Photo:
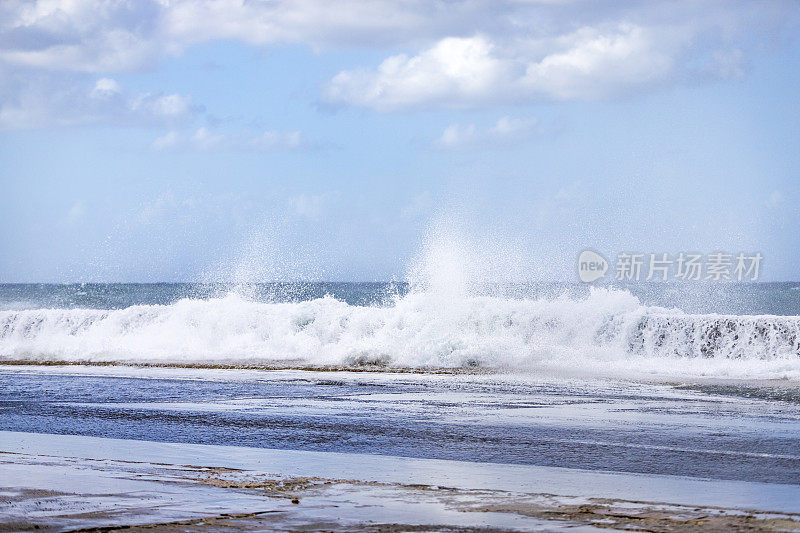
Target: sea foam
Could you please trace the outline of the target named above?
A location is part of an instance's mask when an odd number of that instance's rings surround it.
[[[296,302],[262,302],[233,293],[219,298],[181,300],[169,305],[140,305],[114,310],[86,309],[32,309],[0,311],[0,358],[7,361],[122,362],[170,364],[251,364],[350,367],[368,365],[411,369],[468,368],[568,372],[630,376],[643,375],[772,378],[800,378],[800,317],[712,315],[696,315],[644,305],[627,291],[597,288],[584,297],[519,298],[412,292],[385,305],[356,306],[328,297]]]

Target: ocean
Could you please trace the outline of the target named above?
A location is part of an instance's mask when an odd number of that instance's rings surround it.
[[[467,291],[416,290],[405,283],[284,283],[256,284],[42,284],[0,285],[0,359],[7,362],[54,363],[132,363],[136,364],[289,368],[402,369],[423,372],[452,371],[508,371],[537,375],[549,374],[658,380],[715,378],[756,379],[800,379],[800,283],[680,283],[591,286],[563,283],[485,284]]]
[[[336,530],[345,515],[361,525],[365,520],[464,524],[464,532],[482,523],[510,531],[604,525],[626,530],[658,515],[666,531],[699,523],[793,528],[800,522],[800,386],[800,284],[664,284],[590,287],[576,284],[484,284],[450,290],[397,283],[253,283],[249,284],[48,284],[0,285],[0,477],[19,480],[0,507],[9,517],[34,515],[60,530],[112,522],[168,522],[195,516],[250,522],[262,530],[280,529],[274,521],[315,524],[310,529]],[[50,511],[42,513],[41,491],[47,491]],[[99,494],[86,504],[88,486]],[[428,525],[420,530],[452,530]]]

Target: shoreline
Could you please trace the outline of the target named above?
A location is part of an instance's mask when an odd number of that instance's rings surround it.
[[[677,476],[629,474],[571,469],[393,457],[389,456],[245,448],[234,446],[182,444],[64,435],[0,432],[0,479],[4,479],[0,504],[0,530],[111,530],[117,527],[170,531],[188,527],[193,531],[225,527],[233,531],[269,528],[295,530],[324,528],[333,531],[419,531],[437,527],[447,531],[512,531],[535,528],[578,530],[642,528],[651,531],[708,531],[739,527],[756,531],[800,529],[800,486],[696,479]]]
[[[126,365],[0,365],[0,420],[5,431],[0,431],[0,531],[62,531],[212,531],[437,531],[450,532],[646,530],[655,532],[745,530],[751,531],[800,530],[800,460],[796,448],[800,418],[791,404],[745,396],[725,397],[720,387],[705,392],[672,386],[596,379],[592,381],[517,374],[441,374],[274,369],[149,367]]]
[[[315,372],[348,372],[371,373],[424,374],[483,375],[499,374],[504,371],[497,369],[462,367],[449,368],[445,367],[417,368],[411,367],[395,367],[367,364],[350,366],[340,365],[315,365],[307,364],[299,365],[288,362],[284,364],[278,363],[244,363],[240,364],[230,363],[182,363],[172,362],[168,363],[146,362],[102,361],[34,361],[19,359],[0,361],[0,366],[40,366],[47,367],[70,366],[105,367],[174,368],[179,369],[238,370],[293,370]]]
[[[127,368],[191,370],[202,370],[260,371],[269,372],[292,371],[311,373],[347,373],[373,375],[456,376],[482,376],[517,379],[567,380],[612,382],[666,386],[682,390],[702,390],[704,386],[753,388],[762,387],[800,391],[800,379],[791,379],[787,377],[767,378],[752,378],[697,376],[692,378],[678,379],[666,376],[625,376],[617,377],[601,374],[588,374],[580,372],[565,372],[537,369],[526,371],[512,368],[462,367],[433,367],[429,368],[370,365],[310,365],[258,363],[227,364],[205,363],[98,361],[34,361],[17,359],[13,360],[0,360],[0,368],[17,369],[21,367],[42,368]]]

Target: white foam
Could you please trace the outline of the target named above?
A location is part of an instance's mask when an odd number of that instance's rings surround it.
[[[549,371],[621,376],[788,378],[800,380],[800,317],[690,315],[674,310],[642,306],[636,298],[625,291],[594,289],[584,298],[517,299],[444,293],[413,292],[387,306],[353,306],[329,297],[299,302],[264,303],[233,294],[218,299],[184,299],[170,305],[141,305],[118,310],[78,309],[33,309],[0,311],[0,358],[7,360],[50,361],[193,363],[277,363],[348,366],[368,363],[413,368],[476,366],[526,372]]]

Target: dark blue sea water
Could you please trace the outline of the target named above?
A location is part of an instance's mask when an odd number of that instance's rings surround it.
[[[140,283],[23,284],[0,284],[0,310],[58,308],[119,309],[135,305],[167,305],[186,298],[200,299],[217,298],[233,292],[258,301],[281,302],[310,300],[328,295],[351,305],[365,306],[386,305],[396,296],[404,296],[409,290],[408,284],[401,282],[368,282],[354,283],[332,282],[277,282],[257,284],[151,283]],[[681,282],[677,283],[636,283],[608,285],[628,292],[637,297],[643,305],[676,308],[692,314],[716,313],[720,314],[800,316],[800,282],[740,283]],[[531,284],[485,286],[480,289],[482,293],[511,298],[551,298],[566,294],[575,298],[583,297],[589,292],[589,286],[575,283],[537,283]]]

